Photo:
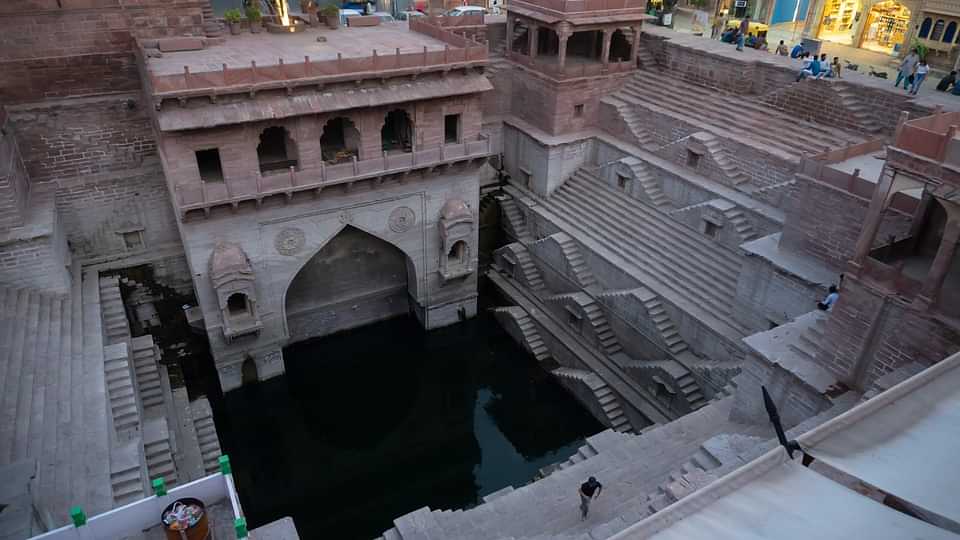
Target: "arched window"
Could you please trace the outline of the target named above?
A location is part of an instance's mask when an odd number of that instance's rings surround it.
[[[943,34],[945,26],[945,21],[941,19],[937,20],[930,35],[930,40],[935,41],[939,41]]]
[[[953,21],[947,25],[942,41],[946,43],[952,43],[956,34],[957,28],[957,22]]]
[[[348,161],[357,156],[360,143],[360,134],[352,121],[344,117],[338,117],[328,120],[324,126],[320,141],[322,157],[327,163],[338,163]]]
[[[243,315],[248,313],[247,298],[243,293],[234,293],[228,297],[227,304],[227,308],[229,316],[234,316]]]
[[[932,25],[932,19],[927,16],[922,23],[918,34],[919,38],[928,38]]]
[[[451,248],[448,254],[448,263],[453,264],[465,264],[468,251],[468,247],[465,241],[460,240],[456,242]]]
[[[261,173],[280,170],[286,170],[297,166],[296,147],[289,133],[285,128],[278,126],[271,126],[261,132],[257,149],[259,164]]]

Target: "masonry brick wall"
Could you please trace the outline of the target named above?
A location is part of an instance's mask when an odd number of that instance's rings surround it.
[[[783,324],[814,309],[817,303],[827,293],[825,284],[808,282],[775,266],[765,259],[755,255],[748,255],[744,258],[738,278],[736,295],[732,315],[749,333],[769,330],[771,323]]]
[[[57,192],[57,209],[63,222],[67,240],[74,255],[83,258],[100,258],[109,256],[141,255],[166,246],[176,250],[181,244],[175,216],[165,181],[158,162],[154,159],[144,163],[142,167],[123,175],[94,178],[89,181],[73,182]],[[119,231],[138,230],[142,232],[143,246],[138,249],[129,249]]]
[[[841,269],[851,259],[865,219],[870,201],[802,175],[797,175],[800,193],[797,203],[788,209],[781,246],[813,257],[835,269]],[[891,235],[901,240],[907,236],[912,220],[909,216],[888,208],[885,212],[876,240],[875,247],[884,244]]]
[[[4,108],[0,107],[0,230],[6,227],[23,225],[23,214],[29,198],[29,186],[26,172],[13,131],[12,124]]]
[[[52,293],[66,293],[70,285],[69,276],[66,268],[69,263],[69,256],[60,222],[54,217],[50,229],[46,234],[22,240],[12,240],[0,244],[0,284],[15,287],[27,287],[46,291]]]
[[[517,67],[511,71],[512,79],[510,109],[511,114],[551,134],[557,134],[573,132],[586,128],[600,126],[600,98],[618,91],[631,75],[627,74],[612,75],[559,83],[553,82],[530,70]],[[582,113],[577,113],[575,107],[583,104]]]
[[[81,176],[136,168],[144,159],[156,154],[156,146],[151,125],[138,94],[119,94],[110,96],[52,101],[16,107],[10,111],[23,159],[32,182],[58,180],[62,185]]]
[[[134,38],[151,38],[187,35],[202,35],[202,0],[40,0],[6,0],[0,3],[0,98],[10,103],[30,102],[50,96],[57,97],[136,89],[138,85],[132,50]]]
[[[798,168],[798,162],[780,157],[744,144],[737,139],[717,136],[721,143],[723,157],[736,166],[738,170],[750,178],[752,184],[759,187],[765,187],[786,182],[792,179]],[[694,170],[699,174],[721,183],[734,187],[731,180],[709,152],[702,156]],[[689,139],[685,137],[657,150],[655,154],[687,168],[687,151]],[[686,129],[695,130],[698,126],[688,125]],[[685,124],[674,119],[673,124]],[[665,121],[664,117],[658,121]],[[677,129],[677,125],[670,129]]]
[[[876,379],[911,362],[929,366],[960,350],[960,333],[926,311],[913,308],[907,301],[867,285],[854,276],[850,276],[844,283],[840,298],[826,323],[825,344],[816,361],[843,379],[851,381],[862,364],[861,388],[869,388]]]

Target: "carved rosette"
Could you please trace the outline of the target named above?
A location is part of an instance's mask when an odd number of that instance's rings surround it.
[[[305,235],[304,231],[298,228],[285,228],[278,233],[275,238],[275,247],[278,253],[289,256],[295,255],[301,251],[305,244]]]
[[[405,206],[401,206],[394,209],[389,216],[389,226],[392,231],[396,233],[404,233],[410,230],[416,223],[416,217],[415,212],[410,208]]]

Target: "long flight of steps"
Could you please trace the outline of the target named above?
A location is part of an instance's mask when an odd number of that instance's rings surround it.
[[[604,312],[599,303],[586,293],[581,291],[572,293],[561,293],[544,298],[548,302],[560,306],[568,306],[572,304],[579,306],[582,310],[586,317],[586,322],[589,326],[591,332],[595,335],[598,347],[605,355],[612,356],[621,352],[622,348],[608,321]]]
[[[528,250],[521,245],[520,249],[513,251],[522,272],[527,286],[534,291],[541,291],[545,289],[545,285],[540,272],[538,268],[532,259]]]
[[[671,205],[671,201],[661,188],[655,176],[649,172],[645,162],[632,156],[628,156],[620,161],[625,164],[630,168],[635,180],[638,182],[653,206],[664,209],[668,209]]]
[[[106,344],[110,345],[130,339],[131,334],[121,294],[118,276],[100,278],[101,309],[103,314],[103,321],[106,338]]]
[[[130,364],[129,351],[127,343],[123,342],[104,347],[104,368],[107,392],[112,420],[114,428],[121,440],[125,440],[139,431],[141,424],[141,412],[139,407]]]
[[[738,255],[685,227],[680,226],[667,215],[610,189],[587,168],[581,168],[547,199],[541,201],[540,205],[557,218],[568,221],[560,226],[587,248],[595,245],[633,265],[633,269],[626,268],[648,287],[688,313],[709,315],[715,319],[714,327],[725,325],[736,334],[742,334],[742,330],[733,325],[730,315],[741,262]]]
[[[524,344],[538,362],[543,362],[551,357],[550,353],[539,333],[536,326],[528,314],[520,306],[493,307],[491,311],[502,326],[513,325],[520,331]]]
[[[191,403],[192,416],[202,457],[204,471],[208,474],[213,474],[219,470],[218,460],[221,454],[221,448],[214,422],[212,410],[206,398],[201,398]]]
[[[111,509],[109,457],[110,436],[106,412],[108,408],[104,387],[104,373],[99,314],[90,287],[78,264],[71,267],[71,285],[69,294],[57,295],[34,289],[0,286],[0,466],[32,459],[37,462],[37,475],[31,487],[33,498],[48,512],[56,526],[68,523],[70,506],[81,505],[89,513],[99,513]]]
[[[513,199],[507,198],[500,198],[500,204],[505,220],[503,224],[508,232],[518,241],[523,244],[527,244],[534,241],[533,237],[526,226],[523,214]]]
[[[587,265],[575,241],[567,235],[560,233],[560,240],[559,245],[564,257],[568,264],[571,272],[579,286],[584,289],[597,285],[597,281]]]
[[[641,507],[649,495],[665,482],[698,452],[703,442],[719,434],[741,432],[745,427],[729,422],[731,399],[703,408],[672,422],[645,430],[641,435],[610,434],[610,444],[597,447],[591,443],[592,450],[583,452],[582,460],[554,470],[540,480],[506,491],[491,501],[466,510],[445,511],[423,508],[394,520],[395,527],[382,537],[392,539],[441,538],[448,540],[488,538],[524,538],[555,539],[589,533],[585,538],[606,538],[642,519],[650,512]],[[579,519],[577,488],[588,476],[594,476],[604,485],[603,496],[591,509],[591,519],[585,522]]]
[[[612,96],[611,104],[625,103],[633,107],[652,108],[681,120],[699,125],[707,124],[724,133],[730,133],[730,125],[737,126],[734,134],[737,138],[750,140],[755,144],[771,146],[788,155],[796,156],[813,151],[822,151],[840,148],[864,141],[863,137],[827,126],[798,119],[788,114],[758,102],[755,96],[737,96],[690,83],[665,75],[646,70],[635,75],[621,90]],[[667,101],[661,96],[671,96]]]

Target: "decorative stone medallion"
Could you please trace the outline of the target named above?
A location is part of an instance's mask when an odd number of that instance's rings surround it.
[[[389,226],[392,231],[396,233],[404,233],[411,229],[416,224],[416,217],[414,211],[410,208],[405,206],[401,206],[394,209],[389,216]]]
[[[275,247],[278,253],[289,256],[299,253],[303,248],[305,244],[305,235],[304,231],[298,228],[285,228],[278,233],[275,239]]]

